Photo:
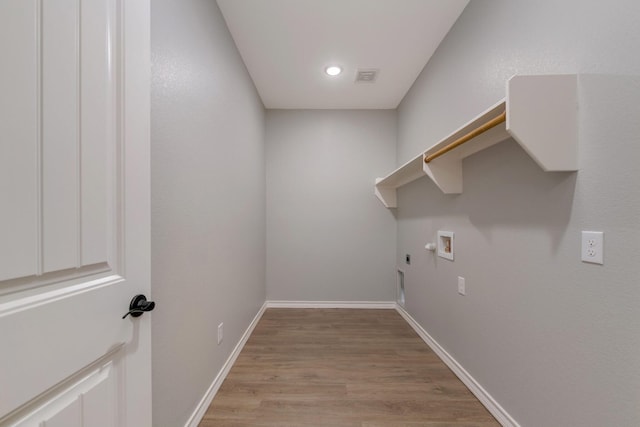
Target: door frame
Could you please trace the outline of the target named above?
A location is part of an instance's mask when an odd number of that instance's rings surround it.
[[[124,153],[124,173],[126,177],[137,177],[127,181],[127,188],[124,196],[125,208],[124,222],[127,253],[124,260],[133,259],[144,264],[144,268],[135,268],[145,277],[127,277],[126,262],[123,269],[125,276],[140,287],[132,291],[132,295],[141,293],[150,297],[151,286],[150,267],[151,249],[150,234],[150,0],[120,0],[122,14],[124,59],[122,74],[124,87],[120,89],[123,99],[123,111],[121,115]],[[125,406],[126,419],[133,426],[152,426],[151,363],[151,316],[147,314],[138,318],[127,318],[134,323],[133,340],[126,347],[127,370],[136,370],[135,380],[131,375],[125,375],[126,388],[128,396]],[[144,223],[146,227],[134,230],[126,226],[132,223]],[[147,217],[141,221],[134,220],[139,214]],[[133,205],[137,207],[136,212],[125,207]],[[131,406],[132,401],[137,403]]]

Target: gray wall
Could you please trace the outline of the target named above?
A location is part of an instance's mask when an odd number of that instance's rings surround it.
[[[264,109],[215,2],[207,0],[157,0],[152,3],[152,267],[153,297],[158,303],[153,315],[153,390],[154,426],[176,427],[185,423],[265,300],[265,228]],[[216,330],[219,322],[224,322],[224,341],[219,347],[216,343]]]
[[[580,171],[576,173],[544,173],[512,139],[464,159],[464,194],[444,195],[425,177],[399,190],[397,263],[405,270],[406,306],[410,314],[523,426],[640,426],[640,356],[640,308],[640,244],[640,194],[638,190],[640,149],[640,77],[640,4],[636,1],[592,2],[473,1],[466,9],[398,109],[398,166],[506,95],[504,83],[513,74],[573,73],[630,74],[632,78],[592,75],[581,78]],[[580,230],[605,231],[605,266],[580,263]],[[456,261],[441,260],[422,248],[440,230],[455,231]],[[467,296],[457,295],[457,276],[466,277]],[[405,252],[413,255],[411,267],[401,263]]]
[[[267,298],[272,300],[315,301],[391,301],[395,299],[394,257],[396,232],[394,215],[385,209],[373,194],[374,179],[377,175],[393,169],[395,163],[396,111],[268,110],[266,139],[267,197]]]

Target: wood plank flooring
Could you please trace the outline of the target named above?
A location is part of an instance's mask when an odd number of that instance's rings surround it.
[[[227,426],[279,426],[428,427],[499,426],[497,422],[461,382],[418,336],[395,310],[313,309],[267,309],[201,422],[200,427]]]

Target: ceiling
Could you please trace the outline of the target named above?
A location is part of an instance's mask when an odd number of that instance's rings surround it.
[[[275,109],[391,109],[396,108],[442,40],[467,4],[469,0],[217,0],[236,44],[266,108]],[[375,83],[355,83],[357,69],[379,69]],[[324,73],[325,67],[336,64],[344,69],[340,75],[331,77]]]

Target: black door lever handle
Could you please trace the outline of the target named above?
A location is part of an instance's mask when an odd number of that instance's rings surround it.
[[[129,314],[133,317],[138,317],[146,312],[151,311],[155,308],[155,301],[148,301],[144,295],[140,294],[135,296],[134,296],[130,303],[129,310],[121,319],[125,319]]]

